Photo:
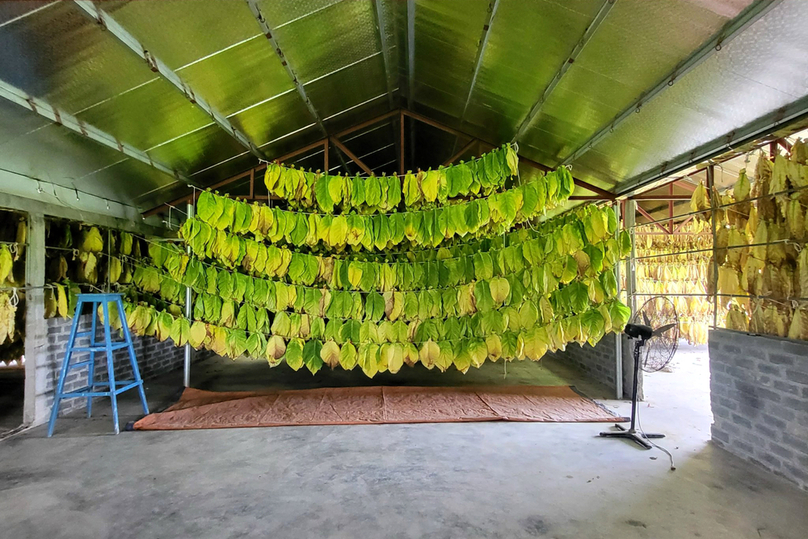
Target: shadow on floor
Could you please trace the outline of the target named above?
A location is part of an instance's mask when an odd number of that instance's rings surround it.
[[[0,368],[0,437],[7,433],[16,429],[22,424],[23,418],[24,384],[24,370],[19,368]]]

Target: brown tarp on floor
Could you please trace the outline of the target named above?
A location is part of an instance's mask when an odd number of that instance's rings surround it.
[[[611,422],[619,418],[595,402],[578,394],[568,386],[445,387],[399,387],[375,386],[256,392],[213,392],[187,388],[178,403],[159,413],[151,414],[136,422],[134,428],[138,430],[167,430],[274,426],[457,422],[498,420],[540,422]]]

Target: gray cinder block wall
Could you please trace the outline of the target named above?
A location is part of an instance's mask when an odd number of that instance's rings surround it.
[[[550,355],[572,364],[595,380],[612,389],[616,389],[615,381],[617,368],[615,359],[616,355],[616,343],[617,335],[611,333],[606,335],[594,347],[588,344],[580,345],[573,343],[567,345],[565,351],[558,351]],[[628,340],[625,336],[620,336],[623,341],[623,398],[630,398],[633,379],[633,341]],[[642,377],[641,375],[638,392],[639,398],[643,399],[642,388]]]
[[[711,401],[713,414],[712,439],[714,443],[732,453],[761,466],[796,483],[803,489],[808,490],[808,343],[767,336],[760,336],[734,331],[718,329],[709,333],[709,348],[711,379]]]
[[[36,382],[36,405],[38,412],[38,423],[44,422],[50,412],[72,324],[72,319],[53,318],[46,321],[47,335],[46,349],[37,362]],[[182,367],[184,359],[184,348],[175,346],[171,340],[160,342],[152,337],[139,337],[133,335],[133,343],[140,372],[144,379],[150,379]],[[116,380],[132,379],[133,375],[128,358],[128,353],[126,349],[116,351],[114,364]],[[66,380],[65,391],[71,391],[86,386],[88,377],[87,367],[70,370]],[[64,399],[60,406],[60,416],[86,407],[86,399],[80,398]],[[106,357],[104,353],[96,353],[96,379],[107,380]],[[79,332],[90,329],[91,320],[89,313],[80,317]],[[98,321],[96,342],[103,342],[103,327]],[[113,331],[113,340],[122,339],[117,331]],[[87,353],[83,353],[77,358],[80,362],[87,357]],[[81,344],[88,342],[88,338],[77,341]]]

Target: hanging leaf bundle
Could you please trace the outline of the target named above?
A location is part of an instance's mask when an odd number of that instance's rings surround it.
[[[403,203],[390,179],[378,179],[391,185],[377,190],[375,180],[321,176],[269,166],[270,191],[312,211],[304,213],[240,202],[205,191],[199,198],[197,218],[187,220],[179,233],[191,252],[172,244],[150,244],[150,262],[136,265],[125,307],[128,322],[135,334],[152,335],[232,357],[245,355],[315,373],[324,367],[359,368],[369,377],[419,363],[444,372],[453,366],[462,372],[488,361],[538,360],[548,351],[563,349],[571,342],[596,344],[608,331],[619,332],[629,319],[629,311],[618,299],[613,266],[629,252],[630,242],[626,232],[618,233],[615,213],[608,207],[586,206],[538,224],[518,228],[567,200],[574,186],[565,168],[501,192],[499,177],[516,174],[515,152],[507,147],[469,165],[419,173],[397,181],[406,211],[391,211]],[[194,292],[191,318],[183,318],[180,305],[186,286]],[[480,196],[471,200],[452,201],[470,192]]]
[[[804,340],[808,335],[804,328],[808,291],[808,252],[803,248],[808,231],[805,215],[808,202],[808,168],[804,141],[800,140],[792,146],[790,155],[777,154],[773,160],[761,152],[758,156],[753,179],[749,178],[746,170],[741,170],[733,190],[720,196],[723,207],[716,212],[716,240],[718,271],[717,289],[720,318],[726,328]],[[699,205],[695,192],[691,205]]]

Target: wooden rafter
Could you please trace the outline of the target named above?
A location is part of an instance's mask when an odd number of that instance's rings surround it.
[[[373,174],[372,170],[358,157],[346,147],[342,143],[337,137],[332,136],[330,139],[331,143],[344,153],[366,173],[370,175]]]
[[[472,138],[469,142],[465,145],[455,154],[444,162],[442,166],[447,166],[453,163],[462,156],[474,146],[478,142],[477,139]]]
[[[641,223],[644,224],[653,224],[661,230],[666,234],[670,234],[670,231],[661,224],[654,219],[653,216],[644,209],[638,204],[636,206],[637,213],[638,212],[645,217],[651,222],[647,223]]]

